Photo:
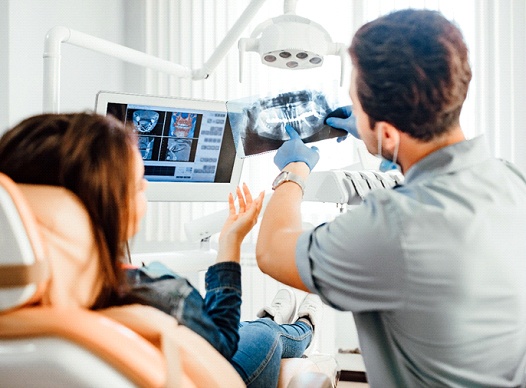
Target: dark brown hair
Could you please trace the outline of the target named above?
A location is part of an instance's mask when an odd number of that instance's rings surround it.
[[[135,181],[134,176],[132,147],[137,145],[133,130],[114,118],[90,113],[77,114],[46,114],[34,116],[25,120],[4,134],[0,140],[0,170],[18,183],[39,184],[64,187],[72,192],[82,201],[89,215],[96,244],[99,254],[103,289],[96,300],[93,308],[103,307],[114,292],[118,290],[121,279],[121,261],[126,257],[128,221],[132,214],[131,191]]]
[[[365,113],[369,116],[373,128],[376,121],[386,121],[417,139],[428,141],[446,132],[454,125],[458,124],[462,105],[466,97],[472,73],[468,61],[468,50],[459,29],[437,11],[409,9],[395,12],[379,18],[362,26],[355,35],[349,50],[356,73],[356,84],[359,100]]]

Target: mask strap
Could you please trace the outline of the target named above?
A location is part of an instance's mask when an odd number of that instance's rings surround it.
[[[378,151],[377,155],[379,158],[383,158],[382,153],[382,137],[380,132],[378,129],[378,137],[377,135],[378,143],[377,142]],[[393,157],[392,163],[396,165],[398,153],[399,151],[399,147],[400,143],[398,142],[395,147]]]
[[[377,141],[377,157],[382,158],[382,138],[380,131],[381,130],[378,130]]]
[[[396,164],[397,160],[398,153],[399,149],[399,143],[401,142],[397,142],[397,144],[396,144],[393,156],[393,163]]]

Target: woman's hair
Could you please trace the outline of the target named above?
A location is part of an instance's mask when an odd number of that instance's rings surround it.
[[[46,114],[34,116],[25,120],[4,134],[0,140],[0,170],[18,183],[37,184],[65,187],[72,192],[81,200],[88,212],[99,255],[103,288],[95,302],[93,308],[103,307],[113,293],[117,291],[121,280],[121,262],[127,253],[128,222],[133,213],[132,192],[135,181],[133,162],[133,147],[136,147],[136,137],[133,130],[114,118],[90,113],[76,114]]]
[[[446,132],[453,126],[459,123],[459,118],[462,105],[466,97],[471,76],[471,71],[468,59],[468,51],[460,30],[437,11],[408,9],[391,13],[366,24],[359,29],[355,35],[349,50],[353,64],[356,70],[356,84],[359,100],[364,111],[370,118],[372,129],[377,121],[386,121],[402,131],[417,139],[428,141]]]

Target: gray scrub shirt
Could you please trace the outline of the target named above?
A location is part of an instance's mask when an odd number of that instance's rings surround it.
[[[377,190],[370,193],[362,204],[335,219],[301,235],[296,246],[296,264],[304,284],[331,306],[341,310],[353,311],[369,382],[372,387],[473,387],[484,386],[499,387],[526,386],[526,180],[510,163],[490,157],[483,138],[479,137],[443,148],[425,157],[408,171],[403,185],[390,190]]]

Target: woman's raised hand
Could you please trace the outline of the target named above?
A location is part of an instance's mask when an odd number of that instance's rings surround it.
[[[238,204],[237,208],[232,194],[229,195],[229,215],[223,226],[222,230],[219,237],[219,248],[217,262],[226,261],[234,261],[239,262],[240,258],[240,250],[241,244],[244,238],[250,231],[256,223],[262,207],[265,192],[261,192],[257,198],[253,199],[252,195],[246,184],[243,184],[242,189],[238,187],[236,191]]]

